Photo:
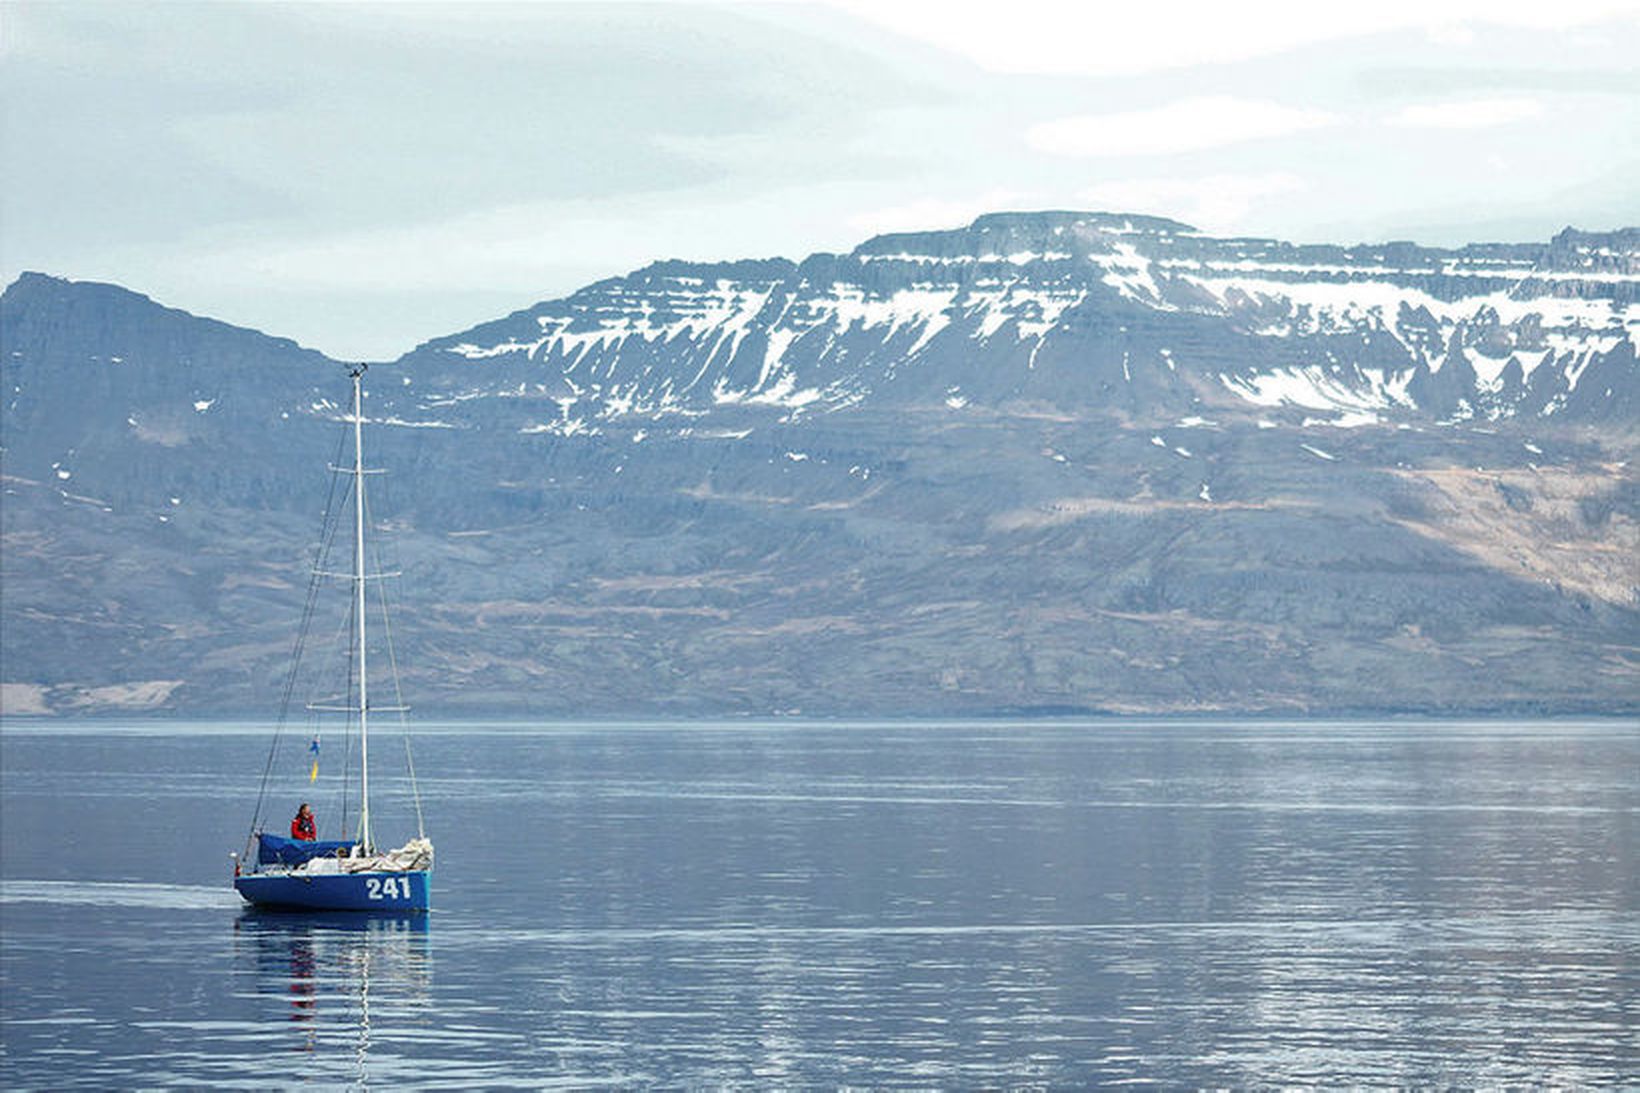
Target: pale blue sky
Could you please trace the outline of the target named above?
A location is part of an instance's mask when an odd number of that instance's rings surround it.
[[[1544,239],[1567,224],[1598,230],[1640,221],[1640,0],[1384,0],[1333,13],[1310,1],[1103,6],[1014,0],[976,4],[840,0],[822,5],[76,3],[0,1],[0,273],[8,284],[22,269],[120,283],[178,307],[279,334],[340,357],[391,358],[415,344],[664,257],[715,259],[846,250],[877,231],[958,226],[983,211],[1029,208],[1111,209],[1174,216],[1210,231],[1345,242],[1408,238],[1428,243]]]

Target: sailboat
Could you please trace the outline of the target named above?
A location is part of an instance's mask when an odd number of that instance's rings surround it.
[[[330,578],[350,582],[352,594],[343,657],[347,670],[343,697],[307,703],[309,712],[345,714],[357,737],[357,825],[345,838],[320,840],[311,829],[287,836],[263,829],[263,808],[281,732],[276,733],[244,852],[234,855],[234,887],[246,901],[258,906],[325,911],[425,911],[429,908],[433,845],[426,837],[407,735],[404,752],[415,808],[417,835],[398,848],[381,850],[374,839],[371,810],[370,715],[407,710],[397,695],[396,657],[392,656],[384,593],[380,598],[395,698],[393,705],[372,705],[366,636],[367,586],[395,573],[367,573],[365,476],[378,472],[365,469],[363,451],[363,377],[365,365],[352,369],[351,466],[332,464],[331,471],[351,478],[351,511],[353,564],[349,573],[329,572],[324,566],[328,536],[345,517],[329,507],[301,632],[297,639],[279,722],[283,731],[299,673],[318,590]],[[318,731],[312,742],[312,781],[317,779]],[[351,782],[343,790],[343,824]]]

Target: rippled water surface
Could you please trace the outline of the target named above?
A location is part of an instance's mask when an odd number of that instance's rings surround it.
[[[414,738],[430,834],[439,848],[432,914],[402,919],[245,912],[229,886],[229,853],[242,843],[266,750],[260,729],[8,725],[0,739],[0,1083],[8,1087],[325,1084],[1084,1086],[1132,1081],[1167,1084],[1630,1085],[1640,1081],[1640,729],[1618,723],[1121,723],[1117,724],[433,726]]]

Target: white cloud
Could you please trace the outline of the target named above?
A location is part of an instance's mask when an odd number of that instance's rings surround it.
[[[1160,177],[1111,180],[1086,189],[1078,195],[1088,206],[1114,211],[1155,214],[1177,218],[1212,233],[1232,232],[1243,225],[1251,211],[1273,198],[1306,190],[1309,184],[1302,178],[1287,171],[1248,175],[1220,174],[1195,178]]]
[[[1308,0],[1244,0],[1231,4],[1221,0],[1129,5],[1069,3],[1064,0],[1010,0],[1005,5],[983,0],[831,0],[833,5],[888,30],[967,58],[987,70],[1004,73],[1123,75],[1263,57],[1320,42],[1409,30],[1448,40],[1463,27],[1478,26],[1520,27],[1555,31],[1607,20],[1640,21],[1640,7],[1632,0],[1460,0],[1377,0],[1370,4],[1316,4]]]
[[[1159,108],[1111,114],[1069,117],[1030,125],[1025,134],[1027,143],[1038,150],[1063,156],[1127,156],[1169,154],[1282,136],[1335,124],[1338,117],[1323,111],[1286,106],[1278,103],[1211,95],[1183,100]]]
[[[1545,112],[1541,102],[1527,98],[1497,98],[1407,106],[1389,119],[1390,124],[1409,127],[1449,129],[1469,129],[1497,126],[1542,117]]]

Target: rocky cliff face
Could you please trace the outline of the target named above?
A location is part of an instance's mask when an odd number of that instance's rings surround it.
[[[1403,243],[1369,247],[1297,246],[1271,240],[1210,238],[1174,221],[1100,214],[991,214],[958,231],[879,236],[845,256],[711,265],[665,262],[422,347],[404,362],[435,370],[443,385],[479,393],[513,383],[552,400],[558,411],[537,422],[544,429],[577,431],[608,417],[706,411],[737,403],[823,411],[851,406],[1042,406],[1075,413],[1115,410],[1155,417],[1199,407],[1228,411],[1287,409],[1335,423],[1495,420],[1520,417],[1635,420],[1635,332],[1640,325],[1640,229],[1598,235],[1567,230],[1547,245],[1482,245],[1446,252]]]
[[[1640,486],[1632,456],[1640,414],[1640,231],[1561,234],[1547,244],[1315,246],[1207,237],[1173,221],[1098,213],[990,215],[956,231],[877,237],[847,255],[702,265],[667,261],[429,344],[369,372],[376,515],[405,568],[398,654],[423,711],[559,715],[964,714],[1010,711],[1353,710],[1614,711],[1640,708]],[[339,431],[342,367],[291,343],[171,311],[124,290],[28,275],[0,297],[4,467],[4,707],[10,712],[151,708],[257,715],[274,705]]]

